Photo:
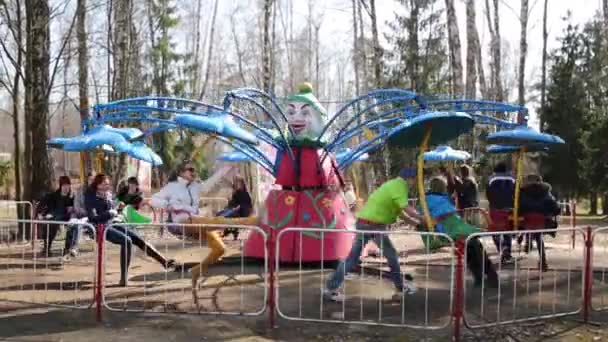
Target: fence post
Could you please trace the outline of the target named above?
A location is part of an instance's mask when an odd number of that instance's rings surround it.
[[[461,328],[463,313],[463,275],[464,267],[463,262],[465,250],[465,243],[463,239],[456,240],[456,260],[457,262],[455,272],[454,292],[452,314],[453,337],[452,340],[457,342],[460,341],[461,335]]]
[[[270,232],[267,242],[268,258],[268,278],[269,290],[268,299],[269,321],[270,327],[272,330],[275,326],[276,302],[275,293],[276,295],[275,280],[275,266],[276,260],[275,256],[276,242],[276,234],[275,230],[271,227],[267,226],[265,230]]]
[[[97,322],[102,322],[102,312],[103,280],[103,261],[104,233],[105,229],[104,225],[100,224],[97,228],[96,234],[97,240],[97,259],[96,282],[96,292],[95,296],[96,308],[96,316]]]
[[[571,220],[571,224],[572,228],[576,228],[576,202],[577,201],[573,200],[570,202]],[[572,230],[572,249],[575,249],[576,241],[576,231]]]
[[[592,233],[592,229],[589,225],[586,229],[585,240],[585,254],[584,277],[583,307],[583,321],[588,324],[589,320],[589,315],[591,303],[592,288],[593,280],[592,271],[593,273],[592,262],[593,238]]]

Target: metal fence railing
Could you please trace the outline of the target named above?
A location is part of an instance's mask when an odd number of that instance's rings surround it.
[[[522,230],[515,232],[487,232],[470,235],[465,242],[465,251],[470,252],[475,243],[481,242],[483,248],[481,256],[489,259],[489,250],[502,250],[503,257],[508,253],[506,237],[522,236],[526,242],[529,254],[523,256],[512,250],[512,260],[507,260],[498,256],[491,264],[499,276],[496,284],[485,278],[476,286],[464,286],[464,322],[468,328],[480,328],[577,314],[581,311],[584,285],[584,255],[582,250],[571,248],[567,241],[573,231],[584,240],[584,233],[581,229],[571,228],[564,228],[556,230]],[[548,244],[547,240],[553,239],[547,234],[555,234],[555,240],[561,240],[554,244]],[[468,258],[471,253],[465,253],[464,265],[470,265]],[[479,265],[485,273],[489,264],[483,263]],[[545,257],[540,256],[543,248]],[[534,246],[538,251],[531,250]]]
[[[7,235],[8,231],[17,229],[16,223],[30,225],[39,232],[38,236],[43,242],[42,246],[34,247],[29,244],[24,244],[21,239],[11,240],[4,240],[0,246],[0,301],[4,301],[16,303],[66,307],[73,308],[90,308],[94,302],[93,295],[95,284],[96,247],[95,240],[95,229],[89,224],[74,224],[67,222],[32,220],[21,221],[17,220],[0,220],[0,234]],[[50,245],[51,238],[59,230],[68,230],[73,241],[67,250],[63,243],[55,242]]]
[[[281,250],[281,245],[290,242],[287,234],[299,234],[297,241],[301,244],[305,236],[316,236],[322,242],[329,244],[339,234],[350,234],[356,239],[373,239],[378,247],[380,254],[376,257],[364,257],[356,270],[341,270],[349,275],[340,291],[346,298],[340,303],[330,302],[323,298],[323,290],[334,269],[328,264],[335,263],[334,267],[346,267],[324,257],[325,245],[319,250],[318,261],[313,264],[303,261],[302,246],[294,249],[300,251],[294,264],[283,267],[277,262],[277,312],[283,319],[305,321],[339,323],[396,326],[429,329],[442,329],[450,324],[454,259],[451,252],[454,242],[445,234],[410,231],[328,231],[324,229],[306,228],[286,228],[279,232],[276,239],[276,251]],[[398,254],[402,273],[398,276],[406,278],[405,274],[416,274],[413,281],[421,289],[415,294],[410,296],[401,294],[394,298],[395,287],[383,278],[391,277],[383,261],[383,251],[393,246],[385,246],[385,241],[392,241]],[[443,253],[437,252],[433,253],[429,247],[433,239],[442,239],[445,247]],[[439,264],[431,260],[442,260]],[[313,257],[309,253],[307,258]]]
[[[254,231],[265,236],[264,231],[254,226],[232,226],[153,223],[144,225],[115,224],[104,228],[103,270],[104,302],[106,308],[113,311],[183,313],[196,314],[258,315],[265,313],[267,300],[267,275],[268,269],[267,258],[259,262],[246,260],[241,252],[247,235]],[[225,255],[222,260],[209,266],[208,271],[201,274],[201,278],[193,285],[191,269],[197,267],[210,251],[207,232],[217,232],[225,229],[235,229],[241,231],[237,240],[230,239],[223,242]],[[126,248],[131,249],[130,260],[125,277],[121,277],[121,255]],[[159,235],[159,228],[166,228],[163,236]],[[127,280],[128,284],[119,284],[121,278]]]

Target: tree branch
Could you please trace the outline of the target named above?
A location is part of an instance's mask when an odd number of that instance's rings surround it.
[[[59,63],[60,60],[64,50],[67,45],[67,43],[71,37],[76,21],[78,13],[76,12],[73,17],[69,30],[66,36],[63,41],[60,49],[54,64],[48,87],[46,91],[47,98],[50,94],[51,89],[55,78]]]

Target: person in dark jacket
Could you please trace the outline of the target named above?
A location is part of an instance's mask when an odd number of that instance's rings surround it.
[[[545,216],[545,228],[557,228],[555,217],[560,214],[560,206],[551,193],[551,186],[543,181],[541,176],[537,175],[528,175],[524,180],[520,195],[520,211],[522,215],[533,213],[536,214],[541,214]],[[527,236],[526,248],[526,252],[530,252],[531,242],[535,240],[539,253],[539,268],[544,272],[548,270],[548,266],[546,258],[544,243],[542,233],[537,233]],[[524,225],[522,229],[527,229]]]
[[[458,200],[458,209],[475,208],[479,206],[478,190],[478,186],[476,181],[473,175],[472,168],[468,165],[465,164],[460,167],[460,178],[455,178],[455,189],[457,194]]]
[[[143,250],[146,254],[157,261],[166,268],[175,266],[175,261],[166,259],[151,245],[146,242],[133,230],[123,226],[113,224],[118,215],[113,203],[110,198],[110,191],[111,187],[109,177],[103,174],[98,174],[90,187],[90,191],[86,194],[85,203],[88,216],[89,222],[97,226],[102,224],[107,225],[106,230],[106,240],[121,246],[120,258],[121,276],[119,286],[127,286],[127,274],[131,259],[132,245],[136,246]]]
[[[494,173],[490,178],[486,190],[486,194],[489,204],[490,211],[498,210],[505,211],[511,211],[514,203],[515,181],[514,177],[509,173],[507,171],[507,167],[505,163],[501,162],[496,165],[494,169]],[[512,236],[508,234],[504,234],[501,236],[496,235],[493,238],[497,249],[501,255],[501,262],[506,263],[512,261],[511,244],[512,246]]]
[[[138,178],[134,177],[128,177],[126,186],[122,186],[119,190],[116,197],[119,202],[124,203],[124,205],[134,205],[136,200],[143,197],[143,195],[139,188]]]
[[[61,176],[59,179],[59,186],[57,190],[44,196],[40,202],[39,207],[39,214],[42,219],[54,221],[65,222],[69,220],[74,204],[74,197],[71,190],[71,182],[69,176]],[[41,224],[42,231],[41,231],[44,244],[42,254],[45,256],[49,256],[53,242],[61,226],[60,224]]]
[[[233,193],[227,207],[218,213],[217,216],[230,217],[250,217],[253,211],[253,206],[251,197],[247,189],[244,177],[236,176],[233,181]],[[234,240],[238,240],[239,230],[237,229],[232,229],[230,228],[223,231],[223,238],[229,234],[233,235]]]

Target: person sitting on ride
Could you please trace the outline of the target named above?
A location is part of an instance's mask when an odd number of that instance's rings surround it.
[[[192,218],[199,214],[199,209],[200,195],[204,189],[201,183],[196,180],[196,174],[194,166],[189,160],[185,160],[178,168],[176,174],[172,177],[169,183],[163,187],[160,191],[153,195],[150,201],[150,205],[154,208],[167,210],[169,215],[168,222],[183,224],[192,223]],[[210,229],[206,229],[203,234],[199,234],[199,230],[193,231],[190,237],[201,241],[206,240],[211,251],[199,266],[192,271],[198,274],[206,272],[209,265],[218,261],[225,253],[225,246],[218,232]],[[189,232],[178,225],[171,225],[168,230],[176,236],[181,237]]]
[[[242,217],[249,217],[253,211],[253,206],[251,197],[246,186],[245,179],[240,176],[235,176],[232,186],[233,186],[233,193],[227,207],[216,214],[216,216],[220,216],[229,218]],[[239,230],[235,228],[228,228],[223,231],[223,238],[229,234],[233,235],[234,240],[238,240]]]
[[[442,177],[434,177],[430,182],[430,191],[426,193],[426,201],[431,217],[435,223],[435,232],[447,234],[454,240],[465,238],[470,235],[480,231],[480,229],[467,223],[459,216],[456,208],[452,202],[448,193],[447,181]],[[482,284],[485,270],[486,281],[489,287],[498,287],[498,276],[494,267],[484,250],[482,245],[478,238],[468,240],[466,253],[467,265],[474,278],[474,283],[476,287]]]
[[[129,199],[132,204],[127,204],[122,210],[121,214],[125,223],[134,224],[148,224],[153,222],[154,220],[140,213],[140,206],[144,201],[143,197],[139,196],[135,196]]]
[[[490,178],[486,190],[486,195],[489,205],[490,215],[494,221],[493,213],[503,213],[508,216],[513,208],[515,188],[515,179],[511,173],[507,172],[507,163],[501,162],[494,167],[494,173]],[[512,234],[493,235],[494,244],[501,257],[501,263],[512,263]]]
[[[69,176],[61,176],[59,179],[59,186],[57,190],[47,194],[41,199],[38,210],[40,218],[48,220],[65,222],[70,219],[70,215],[73,210],[74,202],[74,197],[71,190],[71,182]],[[49,256],[53,242],[61,226],[60,224],[42,224],[42,238],[44,242],[42,253],[45,256]],[[66,239],[66,246],[68,241]],[[66,247],[65,253],[68,249]]]
[[[525,177],[521,190],[520,199],[520,212],[522,216],[529,214],[539,214],[545,216],[544,224],[544,228],[549,229],[557,228],[557,220],[554,219],[561,211],[558,203],[551,193],[551,186],[543,181],[541,176],[532,174]],[[532,240],[536,242],[539,253],[540,262],[538,267],[544,272],[548,270],[548,266],[546,258],[544,242],[542,233],[535,233],[533,234],[526,234],[526,239],[525,250],[527,254],[530,250]],[[521,229],[526,231],[525,223],[525,219]]]
[[[127,275],[131,259],[132,245],[135,245],[166,268],[174,267],[176,264],[174,260],[168,260],[163,256],[151,245],[146,242],[138,235],[136,231],[125,226],[121,226],[118,217],[118,213],[109,197],[111,187],[109,177],[103,174],[98,174],[95,178],[91,187],[92,192],[88,192],[85,201],[89,222],[96,225],[106,225],[106,240],[121,246],[120,260],[121,276],[118,286],[127,286]]]
[[[117,200],[125,205],[129,205],[133,203],[135,199],[143,197],[143,195],[139,188],[138,178],[134,177],[128,177],[126,186],[122,186],[119,190],[116,197]]]

